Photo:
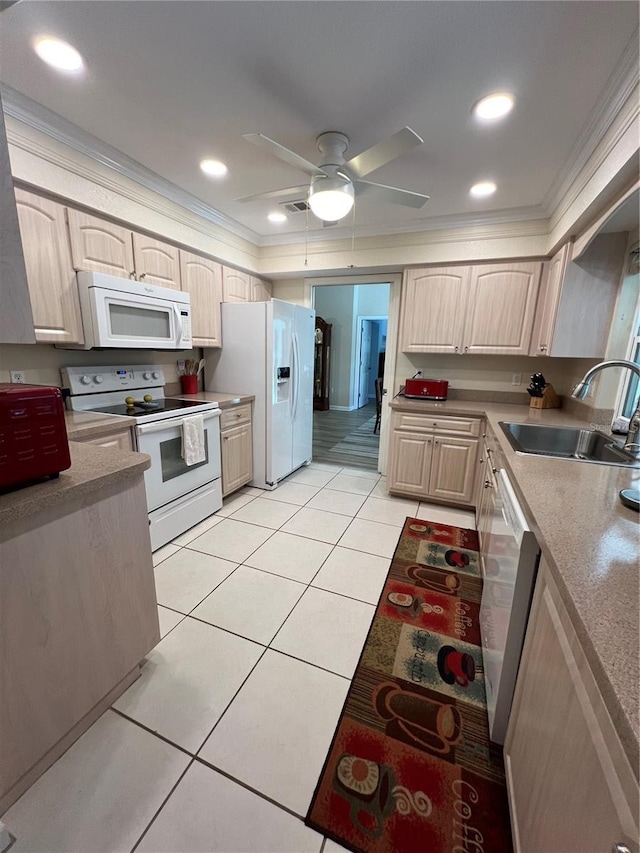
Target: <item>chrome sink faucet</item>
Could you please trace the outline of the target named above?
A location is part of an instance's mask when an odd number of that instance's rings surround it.
[[[633,362],[627,360],[617,359],[612,359],[600,363],[588,370],[582,380],[576,384],[571,394],[576,399],[583,400],[588,392],[591,381],[595,375],[604,369],[610,367],[625,367],[631,370],[640,378],[640,367]],[[630,420],[627,440],[624,445],[625,449],[639,446],[640,424],[640,396],[635,411]]]

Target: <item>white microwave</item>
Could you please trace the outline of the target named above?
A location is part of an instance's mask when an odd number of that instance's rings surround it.
[[[85,343],[77,346],[66,345],[65,348],[83,349],[102,348],[115,348],[165,350],[187,350],[192,349],[191,310],[189,293],[94,272],[78,272],[77,277]]]

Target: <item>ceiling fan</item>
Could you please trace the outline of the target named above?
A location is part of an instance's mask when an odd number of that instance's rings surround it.
[[[242,203],[265,199],[282,199],[292,196],[305,196],[313,213],[326,223],[334,223],[346,216],[354,205],[354,197],[364,197],[419,209],[430,199],[428,195],[362,180],[362,178],[405,153],[422,144],[423,140],[410,128],[405,127],[390,137],[345,162],[344,156],[349,144],[349,139],[345,134],[333,131],[326,132],[317,137],[317,145],[322,155],[321,164],[315,165],[299,155],[260,133],[243,134],[243,138],[311,176],[311,185],[295,186],[236,199]]]

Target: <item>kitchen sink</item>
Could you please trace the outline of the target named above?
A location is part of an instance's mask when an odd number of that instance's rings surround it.
[[[640,467],[640,459],[615,442],[612,437],[596,430],[521,423],[498,422],[514,450],[518,453],[545,456],[602,464],[631,467]]]

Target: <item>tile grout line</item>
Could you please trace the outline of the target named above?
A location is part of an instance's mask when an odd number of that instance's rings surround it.
[[[160,806],[151,819],[136,842],[131,849],[130,853],[134,853],[153,824],[163,809],[190,768],[195,762],[195,758],[191,755],[191,759],[184,770],[170,790],[166,797],[162,802]]]

